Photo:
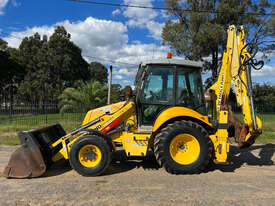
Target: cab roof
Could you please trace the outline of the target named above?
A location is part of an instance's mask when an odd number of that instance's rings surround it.
[[[141,66],[152,65],[175,65],[188,66],[193,67],[202,68],[203,65],[202,62],[197,61],[193,61],[182,59],[167,59],[162,58],[164,59],[158,59],[148,60],[141,62]]]

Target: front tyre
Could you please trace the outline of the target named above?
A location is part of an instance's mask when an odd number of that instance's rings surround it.
[[[183,121],[177,121],[167,126],[161,130],[159,134],[156,135],[154,143],[154,152],[157,160],[159,164],[165,168],[167,172],[174,174],[182,174],[186,173],[190,174],[195,173],[199,173],[205,170],[211,158],[212,154],[212,150],[211,141],[206,130],[201,126],[194,122],[182,120]]]
[[[108,167],[111,161],[111,149],[109,145],[105,139],[99,136],[95,135],[87,135],[80,138],[74,142],[71,148],[69,155],[69,160],[72,167],[78,173],[83,176],[98,176],[104,173]]]

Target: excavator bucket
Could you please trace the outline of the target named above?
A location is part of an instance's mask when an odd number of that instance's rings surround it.
[[[51,159],[54,154],[58,152],[62,145],[58,145],[56,148],[51,148],[52,143],[53,143],[66,134],[64,130],[60,124],[56,124],[48,126],[33,130],[21,132],[17,133],[21,143],[21,147],[18,148],[12,155],[10,159],[8,164],[4,170],[3,175],[8,178],[29,178],[36,177],[40,176],[46,172],[46,170],[52,163]]]
[[[258,131],[254,131],[251,136],[247,141],[246,138],[246,137],[249,133],[249,126],[244,123],[240,121],[232,111],[230,107],[229,112],[228,118],[229,124],[230,127],[231,125],[234,129],[234,135],[235,141],[238,145],[239,148],[244,148],[249,147],[254,144],[257,137],[262,133],[261,128],[263,126],[260,126],[260,128]]]

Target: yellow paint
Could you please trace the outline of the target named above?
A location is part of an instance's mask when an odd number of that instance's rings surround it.
[[[241,63],[245,62],[245,57],[249,58],[251,56],[246,49],[243,49],[246,44],[245,39],[244,29],[242,26],[240,32],[237,32],[236,28],[233,25],[228,28],[228,32],[227,43],[226,49],[223,54],[222,64],[217,81],[213,84],[210,88],[211,93],[215,100],[213,118],[217,120],[219,124],[228,124],[228,116],[227,111],[223,111],[228,109],[227,107],[230,89],[232,80],[233,80],[234,84],[237,101],[238,105],[242,107],[242,111],[245,124],[247,124],[249,128],[249,132],[245,139],[246,141],[253,136],[253,137],[257,137],[261,133],[262,129],[262,124],[260,119],[256,117],[257,130],[254,129],[254,125],[252,115],[252,109],[250,99],[247,93],[247,89],[243,83],[247,84],[246,74],[243,68],[239,74],[239,70]],[[212,141],[214,146],[216,159],[220,162],[226,162],[227,158],[227,152],[229,151],[228,134],[227,129],[218,129],[214,135],[209,135]]]
[[[132,102],[128,102],[125,106],[125,102],[121,102],[116,104],[100,108],[98,109],[106,108],[112,106],[112,112],[114,113],[107,113],[107,115],[104,111],[105,116],[100,113],[101,118],[100,119],[101,121],[96,124],[88,128],[96,130],[101,131],[105,128],[111,123],[118,118],[122,119],[121,120],[119,124],[119,125],[133,116],[135,110],[134,103]],[[53,156],[52,159],[54,162],[57,161],[63,157],[63,158],[68,159],[70,150],[71,147],[74,142],[81,137],[88,134],[88,132],[83,132],[83,131],[73,135],[67,135],[61,138],[52,144],[51,147],[53,148],[59,144],[62,143],[63,146],[58,153]],[[93,113],[92,111],[89,115],[87,114],[83,123],[84,124],[88,123],[87,121],[90,119],[94,120],[95,118],[88,116],[92,114],[97,114],[97,112]],[[68,144],[65,140],[69,140]]]
[[[62,150],[60,151],[53,156],[52,159],[53,162],[56,162],[61,159],[66,158],[63,156],[65,156],[62,152]]]
[[[102,158],[102,154],[100,150],[97,146],[90,144],[88,145],[86,145],[80,149],[78,157],[79,158],[79,162],[85,167],[90,168],[97,166],[100,162]],[[90,159],[90,161],[87,157],[87,152],[92,152],[94,155],[93,159]]]
[[[200,152],[200,145],[197,139],[193,136],[189,134],[181,134],[179,135],[178,135],[171,141],[169,149],[172,159],[177,163],[183,165],[188,165],[193,163],[198,159]]]
[[[150,138],[151,134],[152,133],[145,134],[141,134],[124,132],[121,135],[123,146],[128,157],[129,156],[146,156],[148,148],[148,142]]]
[[[60,138],[57,142],[61,143],[62,144],[62,148],[52,157],[52,161],[55,162],[56,162],[61,159],[63,158],[68,159],[69,155],[69,151],[68,150],[69,146],[67,145],[63,139],[64,138]],[[57,143],[53,143],[52,146],[56,144]]]
[[[215,135],[218,137],[217,140],[214,145],[216,160],[223,163],[227,161],[227,154],[229,151],[228,133],[227,129],[218,129]],[[228,124],[228,111],[220,111],[219,116],[219,123],[222,124]]]
[[[242,111],[243,115],[244,123],[248,125],[250,135],[249,133],[246,137],[246,142],[251,136],[255,137],[259,136],[262,132],[262,123],[259,117],[256,116],[256,120],[257,130],[255,130],[252,115],[252,111],[251,102],[249,97],[247,94],[247,90],[244,84],[241,83],[241,79],[246,85],[247,81],[247,78],[244,69],[247,69],[244,67],[240,74],[240,76],[236,76],[234,80],[235,86],[237,88],[238,88],[236,95],[237,95],[237,101],[238,105],[242,107]],[[245,38],[244,28],[242,26],[241,28],[241,32],[239,32],[238,39],[238,51],[240,55],[242,49],[241,61],[243,63],[246,59],[251,57],[250,53],[246,50],[246,48],[242,50],[243,47],[246,45]]]
[[[154,124],[153,128],[153,132],[157,131],[165,122],[171,119],[178,117],[189,117],[197,119],[212,127],[212,124],[208,121],[208,117],[201,114],[191,109],[184,107],[173,107],[164,111],[159,115]]]
[[[117,112],[125,103],[126,102],[120,102],[118,103],[109,105],[98,108],[88,111],[83,121],[82,125],[84,125],[90,122],[103,115],[107,112],[110,112],[110,114]]]

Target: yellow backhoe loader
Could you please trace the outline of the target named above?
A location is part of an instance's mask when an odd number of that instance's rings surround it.
[[[255,140],[262,132],[262,122],[255,114],[252,95],[251,66],[256,67],[255,62],[247,49],[243,27],[237,28],[233,25],[228,28],[228,36],[226,49],[223,54],[222,65],[216,82],[210,87],[209,92],[204,95],[201,74],[202,64],[198,62],[170,58],[147,61],[140,64],[135,82],[135,91],[127,101],[109,105],[89,111],[86,115],[81,128],[76,129],[67,134],[59,124],[52,125],[47,127],[18,133],[22,146],[15,151],[11,157],[10,161],[4,171],[4,176],[17,178],[36,177],[42,175],[51,164],[62,159],[68,159],[73,169],[83,176],[97,176],[103,174],[111,162],[113,152],[122,147],[128,157],[146,156],[150,149],[154,152],[157,162],[171,174],[198,173],[204,171],[210,162],[221,163],[227,163],[227,155],[229,151],[229,128],[234,129],[233,133],[240,147],[247,147],[253,144]],[[237,101],[242,110],[244,121],[240,122],[231,111],[228,105],[228,98],[232,80],[234,84]]]

